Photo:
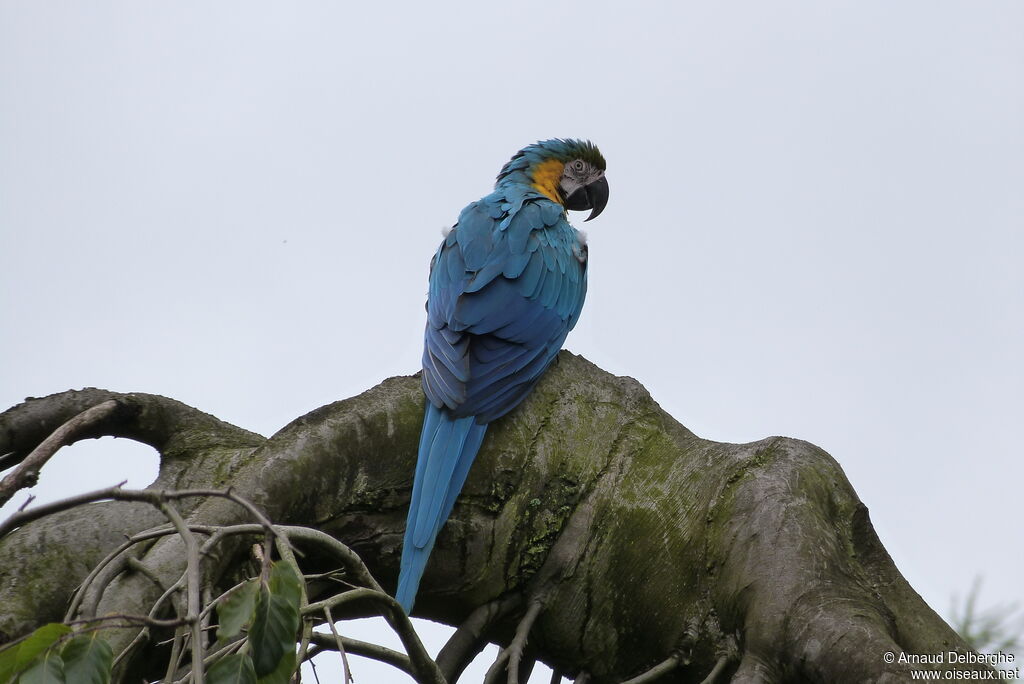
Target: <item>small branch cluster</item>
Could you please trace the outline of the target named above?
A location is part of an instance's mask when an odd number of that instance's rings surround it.
[[[346,652],[380,660],[408,673],[421,684],[444,684],[445,680],[421,643],[411,623],[394,599],[385,593],[356,554],[345,545],[316,529],[272,524],[254,505],[229,490],[201,489],[171,491],[126,489],[116,486],[17,512],[0,525],[0,537],[29,522],[87,503],[103,500],[145,502],[161,510],[170,524],[134,534],[100,561],[84,580],[68,606],[63,623],[75,629],[57,632],[32,663],[16,653],[41,632],[8,645],[0,653],[22,662],[21,673],[35,666],[53,667],[53,657],[71,639],[82,634],[111,629],[135,629],[138,634],[109,663],[114,670],[151,639],[154,629],[175,631],[163,681],[203,683],[208,674],[245,661],[231,659],[255,656],[254,634],[261,629],[260,600],[264,600],[270,621],[289,612],[273,597],[289,593],[287,589],[275,593],[275,580],[284,588],[287,576],[275,569],[282,564],[294,571],[294,628],[284,635],[291,657],[271,659],[262,669],[279,669],[285,683],[302,662],[326,650],[339,650],[347,677],[351,678]],[[96,615],[104,591],[122,572],[137,571],[159,582],[143,562],[128,553],[136,546],[171,534],[180,536],[186,547],[186,568],[174,583],[164,588],[146,615]],[[209,597],[210,582],[202,564],[224,540],[240,535],[264,537],[252,550],[261,567],[260,578],[246,579],[215,598]],[[356,602],[374,607],[375,613],[384,617],[399,636],[408,654],[340,636],[331,610]],[[310,605],[305,582],[321,579],[323,575],[302,576],[293,547],[296,543],[337,560],[346,588],[340,593]],[[187,523],[174,502],[187,497],[222,497],[243,507],[256,519],[256,523],[218,526]],[[330,624],[333,639],[311,631],[316,624]],[[224,627],[228,618],[239,623],[233,631]],[[218,640],[211,645],[208,632],[216,628]],[[281,558],[280,564],[270,560],[274,549]],[[241,610],[235,603],[246,592]],[[210,624],[216,612],[219,624]],[[181,662],[189,654],[188,665]],[[170,610],[175,617],[164,617]]]

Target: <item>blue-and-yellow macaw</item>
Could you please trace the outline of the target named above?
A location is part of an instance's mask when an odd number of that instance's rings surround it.
[[[603,212],[609,193],[604,158],[590,141],[553,139],[532,144],[520,151],[501,169],[493,192],[465,208],[433,257],[430,272],[422,382],[427,399],[396,597],[406,612],[411,612],[422,573],[439,531],[450,513],[484,437],[488,424],[512,410],[522,401],[556,357],[566,337],[578,320],[587,288],[587,249],[583,235],[568,223],[566,210],[591,210],[588,221]]]

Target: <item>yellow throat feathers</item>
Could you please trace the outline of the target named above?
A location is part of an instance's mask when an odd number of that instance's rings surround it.
[[[533,182],[532,187],[550,199],[560,204],[562,203],[558,188],[564,167],[564,163],[555,159],[551,159],[540,163],[533,169]]]

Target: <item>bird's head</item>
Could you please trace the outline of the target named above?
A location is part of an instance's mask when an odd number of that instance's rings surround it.
[[[605,208],[609,195],[609,186],[605,176],[606,162],[597,147],[589,141],[565,139],[552,139],[538,142],[519,151],[503,168],[498,177],[498,186],[505,182],[524,182],[550,199],[561,204],[568,210],[591,210],[588,221],[598,216]]]

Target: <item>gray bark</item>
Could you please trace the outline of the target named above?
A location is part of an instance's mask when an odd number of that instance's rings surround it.
[[[580,357],[565,352],[521,407],[492,426],[448,524],[441,533],[420,589],[415,614],[451,624],[474,623],[438,660],[450,679],[461,669],[465,647],[477,637],[508,645],[529,605],[542,605],[529,634],[527,654],[571,676],[585,673],[596,683],[627,680],[673,658],[679,663],[656,681],[700,682],[724,656],[732,682],[909,682],[909,665],[884,663],[884,652],[926,654],[971,650],[909,587],[876,537],[865,508],[835,460],[810,443],[778,436],[739,446],[700,439],[664,412],[635,380],[607,374]],[[387,590],[394,589],[424,403],[417,376],[392,378],[357,397],[319,408],[265,439],[162,397],[88,390],[28,401],[0,415],[0,454],[13,452],[4,465],[13,464],[74,413],[112,397],[127,407],[95,433],[124,435],[151,444],[162,453],[160,476],[154,488],[232,487],[278,523],[319,527],[355,549]],[[71,593],[93,564],[127,535],[163,522],[158,513],[134,504],[100,503],[39,520],[0,540],[0,642],[62,616]],[[99,603],[100,613],[144,613],[161,591],[145,574],[125,572],[114,581]],[[167,585],[179,575],[184,563],[181,540],[172,536],[149,545],[139,559]],[[251,522],[243,509],[222,499],[196,501],[187,511],[190,521],[209,525]],[[245,554],[224,554],[211,581],[222,587],[241,572]],[[138,663],[154,656],[143,650]]]

